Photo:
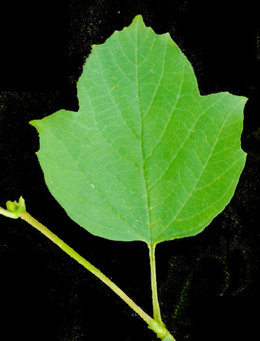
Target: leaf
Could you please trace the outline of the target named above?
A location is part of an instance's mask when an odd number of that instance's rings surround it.
[[[233,195],[245,162],[246,154],[241,150],[240,141],[243,119],[243,109],[247,98],[224,92],[204,96],[200,95],[192,66],[168,34],[158,35],[150,28],[145,26],[141,16],[137,16],[130,26],[114,33],[104,44],[92,47],[92,52],[85,64],[77,86],[79,105],[79,112],[61,110],[41,120],[32,121],[31,124],[36,127],[40,135],[40,148],[38,156],[48,188],[52,194],[73,220],[93,234],[110,239],[123,241],[140,240],[151,244],[173,239],[195,235],[201,231],[224,209]]]

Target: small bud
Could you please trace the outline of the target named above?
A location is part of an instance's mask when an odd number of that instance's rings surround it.
[[[18,202],[16,201],[7,201],[6,204],[7,211],[12,213],[18,218],[20,215],[20,213],[26,211],[25,202],[22,196],[21,195]]]

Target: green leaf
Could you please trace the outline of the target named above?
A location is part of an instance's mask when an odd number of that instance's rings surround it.
[[[224,209],[233,195],[245,162],[246,154],[241,150],[240,141],[243,119],[243,109],[247,98],[224,92],[204,96],[200,95],[192,66],[168,34],[158,35],[150,28],[145,26],[141,16],[137,16],[129,27],[115,33],[102,45],[94,45],[77,85],[79,105],[79,112],[61,110],[41,120],[32,121],[31,124],[36,127],[40,135],[40,148],[38,156],[49,190],[73,220],[93,234],[110,239],[127,241],[140,240],[151,244],[173,239],[195,235],[204,229],[218,213]]]

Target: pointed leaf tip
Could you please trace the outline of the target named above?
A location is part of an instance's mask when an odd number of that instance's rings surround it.
[[[141,14],[139,14],[135,16],[132,22],[133,23],[141,23],[139,22],[143,23],[144,23],[144,22],[143,18]]]
[[[39,133],[40,130],[41,125],[42,127],[42,120],[40,120],[36,119],[38,120],[33,120],[29,121],[29,124],[35,128]]]
[[[34,127],[38,126],[37,125],[37,121],[39,120],[32,120],[28,122],[30,123],[29,124]]]

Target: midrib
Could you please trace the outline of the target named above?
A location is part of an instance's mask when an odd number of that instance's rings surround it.
[[[152,233],[151,228],[150,201],[148,187],[144,166],[144,162],[145,160],[144,156],[143,141],[143,121],[141,105],[140,101],[140,97],[139,76],[139,70],[138,49],[138,30],[139,26],[137,23],[136,32],[136,47],[135,51],[136,63],[136,83],[137,95],[138,107],[140,119],[140,144],[141,162],[141,166],[143,178],[144,188],[146,203],[147,222],[147,226],[150,238],[150,243],[148,244],[152,245]]]

